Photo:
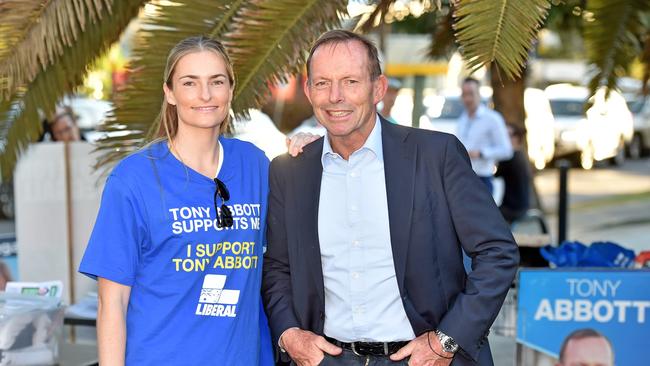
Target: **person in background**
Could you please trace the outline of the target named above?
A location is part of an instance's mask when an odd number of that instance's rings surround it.
[[[80,132],[79,128],[77,125],[73,109],[69,106],[57,106],[55,115],[51,119],[44,121],[44,130],[49,133],[52,141],[70,142],[77,141],[81,141],[85,139]]]
[[[498,161],[510,159],[513,153],[511,145],[503,118],[500,113],[489,108],[481,103],[481,97],[479,92],[480,82],[476,79],[469,77],[462,82],[462,92],[461,97],[465,110],[459,118],[457,132],[458,137],[468,152],[474,171],[488,188],[491,194],[493,190],[493,176]]]
[[[613,347],[609,339],[599,332],[590,328],[583,328],[575,331],[569,334],[562,343],[558,362],[555,366],[612,366],[615,364]]]
[[[499,162],[497,171],[495,175],[503,178],[505,186],[505,191],[502,202],[499,208],[505,219],[510,224],[525,215],[530,206],[530,194],[531,174],[527,156],[524,150],[523,142],[525,138],[525,130],[519,126],[508,123],[507,129],[513,149],[513,155],[511,159]]]
[[[388,78],[388,86],[382,102],[383,105],[381,109],[380,114],[390,122],[396,124],[397,122],[391,114],[393,108],[400,89],[401,89],[402,85],[401,80],[394,78]]]

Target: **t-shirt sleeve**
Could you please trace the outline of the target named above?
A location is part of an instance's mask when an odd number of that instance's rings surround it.
[[[146,236],[146,226],[139,211],[143,209],[130,188],[117,176],[113,174],[108,179],[105,186],[98,215],[91,236],[78,271],[94,279],[101,277],[128,286],[133,285],[143,243]]]

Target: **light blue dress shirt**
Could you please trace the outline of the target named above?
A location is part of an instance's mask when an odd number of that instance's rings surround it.
[[[459,139],[468,151],[476,150],[481,152],[482,157],[471,159],[472,168],[478,176],[485,177],[492,177],[496,169],[496,164],[498,161],[511,159],[513,151],[505,123],[502,116],[497,112],[481,104],[478,107],[473,118],[470,118],[467,112],[463,112],[459,118],[457,133]]]
[[[321,160],[323,167],[318,218],[318,226],[325,296],[325,310],[324,331],[326,335],[345,342],[360,341],[374,341],[378,342],[412,340],[415,336],[406,314],[399,293],[391,246],[381,133],[381,124],[377,116],[374,128],[363,146],[352,154],[347,161],[332,150],[328,136],[325,136]]]

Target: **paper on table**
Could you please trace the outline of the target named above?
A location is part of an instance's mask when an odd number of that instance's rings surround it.
[[[35,295],[60,299],[62,295],[62,289],[63,285],[62,281],[31,282],[11,282],[7,282],[5,293],[13,293],[27,295]]]

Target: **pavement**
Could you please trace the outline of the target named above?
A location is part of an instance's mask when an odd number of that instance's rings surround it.
[[[586,244],[596,241],[612,241],[637,252],[650,249],[650,158],[636,161],[628,161],[624,166],[614,168],[602,164],[591,171],[575,169],[569,170],[568,188],[569,192],[569,210],[567,239],[580,241]],[[559,178],[557,169],[549,169],[538,174],[534,180],[541,200],[543,210],[547,213],[547,217],[553,238],[557,241],[558,225],[558,194]]]

